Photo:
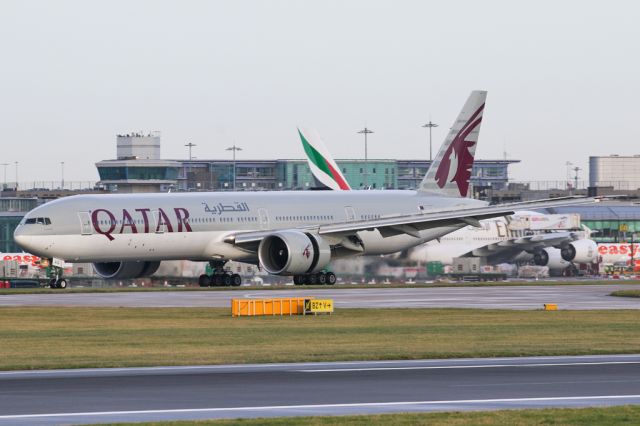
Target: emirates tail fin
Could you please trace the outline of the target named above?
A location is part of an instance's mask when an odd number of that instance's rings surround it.
[[[468,98],[426,174],[418,189],[419,192],[432,193],[456,197],[468,197],[470,178],[482,120],[487,92],[483,91],[473,91]]]
[[[335,190],[350,190],[351,188],[336,163],[331,156],[328,150],[322,141],[317,131],[313,129],[298,128],[298,132],[304,149],[306,154],[308,163],[311,170],[316,179],[329,188]]]

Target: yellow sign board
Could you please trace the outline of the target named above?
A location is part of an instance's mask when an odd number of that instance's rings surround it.
[[[334,310],[333,303],[333,299],[306,299],[305,302],[305,313],[332,313]]]

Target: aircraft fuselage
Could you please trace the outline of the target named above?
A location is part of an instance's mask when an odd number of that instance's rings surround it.
[[[25,250],[43,257],[53,257],[75,262],[102,262],[132,260],[140,261],[233,259],[255,262],[255,255],[224,241],[229,235],[250,231],[274,231],[286,229],[312,228],[324,224],[375,219],[438,210],[450,210],[460,207],[479,207],[487,204],[478,200],[428,195],[411,191],[360,191],[344,192],[280,191],[276,192],[205,192],[191,193],[104,195],[79,195],[51,201],[29,212],[15,231],[14,238]],[[376,229],[357,232],[364,245],[364,254],[389,254],[440,237],[464,225],[426,229],[420,232],[420,238],[404,234],[383,238]]]

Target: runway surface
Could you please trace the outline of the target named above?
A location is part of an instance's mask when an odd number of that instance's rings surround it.
[[[391,307],[438,308],[446,307],[455,308],[509,309],[540,309],[544,303],[557,303],[560,309],[582,310],[589,309],[640,309],[640,299],[608,296],[613,291],[623,289],[640,289],[640,285],[611,284],[607,285],[526,286],[496,287],[382,288],[341,289],[337,288],[318,289],[246,290],[171,292],[77,293],[44,294],[0,295],[0,306],[100,306],[123,307],[230,307],[231,298],[263,298],[312,296],[318,298],[333,298],[337,308]]]
[[[573,407],[631,404],[640,404],[640,355],[551,357],[398,361],[173,367],[7,372],[0,372],[0,425],[39,425],[134,421],[310,415],[333,415],[456,410],[482,410],[506,408]]]

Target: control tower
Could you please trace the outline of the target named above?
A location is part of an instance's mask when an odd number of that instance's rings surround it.
[[[117,134],[117,160],[160,160],[160,131],[155,131],[146,134],[142,133]]]
[[[100,178],[99,184],[111,192],[130,193],[153,192],[165,192],[172,188],[176,187],[178,171],[181,166],[179,162],[160,159],[160,132],[141,133],[117,134],[117,159],[99,161],[96,165]]]

